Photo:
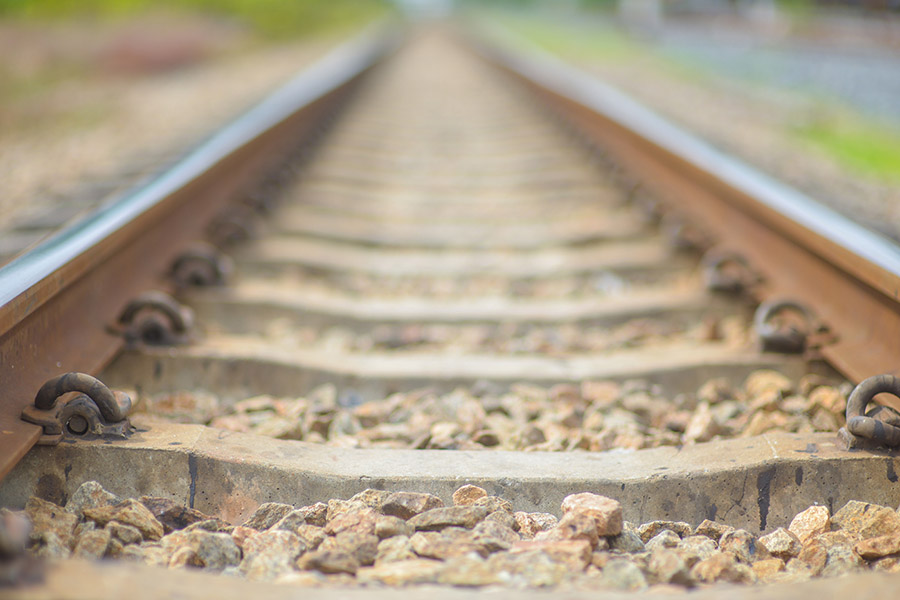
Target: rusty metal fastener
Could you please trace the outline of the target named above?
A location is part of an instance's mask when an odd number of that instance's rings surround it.
[[[683,216],[670,212],[663,215],[660,223],[660,227],[664,236],[671,245],[678,250],[686,250],[701,249],[709,246],[709,242],[707,236],[694,226],[684,220]]]
[[[713,248],[705,253],[701,262],[703,270],[703,274],[707,289],[714,292],[737,294],[741,293],[762,281],[761,277],[753,271],[744,257],[736,253],[720,248]]]
[[[806,349],[808,337],[813,330],[813,317],[808,308],[797,302],[789,300],[774,300],[762,303],[757,309],[754,319],[754,326],[764,352],[776,352],[790,354],[803,353]],[[805,323],[805,329],[798,329],[792,325],[778,326],[771,321],[777,314],[789,311],[800,315]]]
[[[33,406],[26,407],[22,413],[22,420],[42,426],[44,432],[38,441],[38,445],[56,445],[66,437],[80,438],[85,437],[125,437],[131,432],[131,426],[127,418],[132,406],[131,398],[122,392],[114,392],[96,378],[84,373],[70,372],[55,377],[47,381],[36,394]],[[72,392],[79,393],[67,399],[61,398]]]
[[[234,206],[224,211],[210,224],[209,235],[214,244],[221,247],[250,239],[254,236],[254,211],[246,206]]]
[[[184,344],[190,342],[190,334],[193,327],[193,312],[187,307],[181,305],[170,296],[160,291],[150,291],[142,294],[133,300],[125,307],[118,320],[118,333],[124,336],[130,347],[141,343],[151,346],[167,346]]]
[[[174,262],[171,271],[171,276],[179,288],[220,286],[225,284],[233,270],[233,263],[230,258],[226,256],[213,246],[205,243],[197,243],[180,255]]]
[[[900,378],[887,374],[870,377],[858,384],[849,397],[846,410],[847,430],[853,435],[871,440],[886,446],[895,447],[900,446],[900,412],[888,406],[876,405],[867,411],[866,409],[877,394],[888,393],[900,398]]]

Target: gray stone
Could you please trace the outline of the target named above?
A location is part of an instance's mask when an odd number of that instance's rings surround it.
[[[379,539],[387,538],[399,535],[410,536],[414,533],[415,529],[406,521],[398,517],[385,515],[377,518],[375,526],[375,533]]]
[[[558,521],[557,517],[549,513],[536,513],[514,512],[513,516],[519,526],[518,531],[526,539],[534,537],[537,533],[551,529],[557,525]]]
[[[738,584],[755,583],[756,575],[748,565],[741,564],[731,552],[717,552],[708,558],[697,562],[692,568],[690,573],[693,580],[704,583],[715,583],[722,582]]]
[[[650,583],[660,583],[690,586],[694,583],[690,575],[690,568],[678,551],[663,548],[651,552],[647,567]]]
[[[57,534],[51,531],[44,531],[32,533],[32,539],[35,543],[31,550],[36,557],[52,560],[59,560],[68,558],[71,553],[69,544],[63,542]]]
[[[509,545],[513,544],[521,540],[521,536],[510,527],[495,520],[489,520],[487,519],[476,525],[473,531],[480,539],[485,538],[491,538],[500,540]]]
[[[791,532],[783,528],[779,528],[769,534],[759,538],[759,544],[771,555],[786,561],[798,555],[802,547],[800,540]]]
[[[481,587],[494,584],[498,582],[497,574],[490,566],[488,562],[480,558],[469,555],[448,559],[438,574],[437,583],[459,587]]]
[[[395,492],[386,497],[380,510],[383,514],[397,517],[406,520],[430,510],[443,507],[443,502],[437,497],[431,494],[406,492]]]
[[[418,532],[409,539],[415,553],[420,557],[444,560],[454,557],[461,556],[471,553],[475,553],[483,557],[490,553],[487,547],[479,540],[474,532],[466,529],[453,527],[437,532],[428,531]]]
[[[145,543],[139,546],[136,545],[128,546],[123,550],[123,557],[144,563],[149,566],[167,566],[171,557],[171,553],[158,545]]]
[[[75,528],[78,523],[78,516],[54,504],[32,496],[26,503],[25,512],[32,524],[33,536],[40,537],[49,534],[55,535],[59,542],[67,547],[71,547],[73,543],[73,536]],[[52,540],[48,544],[53,544]]]
[[[602,571],[602,582],[604,586],[618,590],[629,591],[637,591],[647,588],[647,582],[643,573],[639,567],[629,560],[617,558],[613,558],[607,562]]]
[[[339,551],[316,550],[305,554],[297,561],[297,566],[302,570],[313,570],[321,572],[325,574],[341,574],[341,573],[353,575],[360,569],[360,564],[350,553]]]
[[[376,565],[402,561],[406,561],[419,558],[413,549],[410,538],[405,536],[396,536],[382,540],[378,545],[375,562]]]
[[[143,539],[141,532],[135,527],[114,521],[110,521],[106,526],[113,538],[119,540],[125,545],[140,543]]]
[[[293,533],[282,530],[269,530],[259,532],[246,538],[243,543],[243,559],[240,564],[240,571],[251,580],[270,581],[293,569],[294,562],[306,549],[302,541]]]
[[[699,561],[704,560],[712,556],[717,550],[717,544],[705,535],[692,535],[684,538],[677,544],[676,549],[690,568]]]
[[[82,483],[79,487],[70,497],[66,504],[65,509],[69,512],[81,516],[84,508],[94,508],[116,504],[121,500],[118,496],[106,490],[96,481],[89,481]]]
[[[84,508],[83,513],[86,519],[92,520],[102,527],[111,521],[116,521],[120,523],[132,526],[138,529],[145,540],[159,540],[164,534],[164,527],[143,504],[133,499],[127,499],[116,505],[101,506],[93,508]]]
[[[657,520],[649,522],[638,527],[637,532],[645,544],[652,538],[656,536],[663,531],[670,531],[676,534],[679,539],[688,536],[692,534],[692,528],[688,523],[681,522]]]
[[[712,540],[717,543],[725,533],[735,530],[733,527],[707,519],[699,524],[692,534],[697,535],[702,535]]]
[[[308,550],[313,550],[319,547],[319,546],[327,536],[324,530],[324,528],[309,524],[305,524],[297,527],[293,532],[304,544]]]
[[[178,549],[171,557],[168,564],[169,567],[174,569],[181,568],[202,568],[203,564],[196,552],[193,548],[185,546]]]
[[[509,528],[515,531],[519,530],[519,524],[513,514],[503,510],[498,510],[489,514],[485,517],[485,521],[489,521],[494,522]]]
[[[487,508],[475,506],[454,506],[450,507],[435,508],[422,513],[411,518],[408,522],[418,531],[434,531],[443,529],[447,527],[459,527],[472,528],[486,517],[489,512]]]
[[[190,533],[192,545],[200,562],[204,568],[216,571],[220,571],[230,566],[238,566],[241,561],[241,551],[234,542],[231,536],[225,533],[197,531]]]
[[[758,548],[755,536],[743,529],[738,529],[723,535],[719,542],[719,550],[733,553],[740,561],[749,564],[768,557],[763,546]]]
[[[327,537],[318,548],[317,550],[343,552],[349,554],[354,557],[361,566],[369,566],[374,564],[376,558],[379,540],[375,535],[359,533],[352,531],[344,531],[333,537]]]
[[[308,524],[320,527],[324,527],[326,523],[327,513],[327,504],[321,502],[311,505],[302,507],[297,510],[303,513]]]
[[[92,521],[84,521],[75,526],[73,535],[77,540],[83,533],[94,530],[98,528],[96,523]]]
[[[380,511],[385,500],[392,495],[392,492],[383,490],[367,489],[354,495],[348,501],[352,503],[357,502],[365,505],[377,511]]]
[[[557,561],[547,554],[538,550],[513,554],[509,553],[497,553],[490,556],[487,561],[488,566],[496,575],[498,580],[514,587],[551,587],[560,583],[569,572],[565,564]]]
[[[490,514],[497,511],[504,511],[510,514],[513,512],[511,502],[497,496],[492,496],[488,495],[477,499],[470,506],[477,506],[486,508]]]
[[[73,552],[73,556],[77,558],[90,559],[100,559],[105,555],[111,540],[111,536],[109,531],[104,529],[98,529],[84,532],[78,539]]]
[[[677,547],[681,540],[681,538],[674,532],[667,529],[663,529],[653,537],[646,542],[645,546],[647,551],[653,552],[660,549]]]
[[[206,515],[195,509],[183,506],[168,498],[141,496],[140,501],[164,527],[164,533],[169,533],[175,530],[179,530],[205,521],[214,520],[218,522],[220,527],[227,526],[225,522]]]
[[[294,532],[300,528],[309,525],[307,518],[308,517],[308,513],[302,509],[294,509],[287,513],[282,517],[268,529],[276,529]]]
[[[115,538],[111,538],[106,552],[104,556],[107,558],[120,558],[123,551],[125,547],[122,542]]]
[[[199,521],[188,526],[182,531],[204,531],[216,533],[226,533],[230,534],[235,528],[235,526],[230,525],[221,520],[216,518]]]
[[[626,528],[618,536],[611,536],[607,538],[611,549],[626,553],[630,553],[643,552],[645,549],[645,545],[637,533],[633,529]]]
[[[842,575],[859,570],[865,565],[864,561],[860,558],[851,545],[847,544],[836,544],[828,549],[827,554],[826,563],[821,572],[822,576],[829,577]]]
[[[288,514],[295,510],[293,506],[280,503],[268,502],[260,505],[249,518],[243,524],[243,526],[262,531],[268,529],[277,523]]]

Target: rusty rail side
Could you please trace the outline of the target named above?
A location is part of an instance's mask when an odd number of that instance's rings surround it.
[[[721,152],[591,76],[533,48],[526,48],[497,32],[482,32],[469,38],[481,56],[535,93],[639,180],[642,186],[664,202],[668,209],[684,216],[714,238],[718,245],[743,255],[763,277],[763,284],[754,292],[762,299],[778,297],[795,299],[806,305],[829,327],[835,339],[820,350],[823,357],[855,383],[873,374],[897,373],[900,356],[900,247],[844,217],[790,187]]]
[[[389,25],[381,25],[342,45],[193,150],[185,158],[150,181],[128,192],[118,201],[54,236],[32,251],[0,269],[0,433],[0,480],[36,442],[41,429],[20,420],[20,414],[46,379],[66,371],[98,372],[121,347],[121,339],[106,331],[131,297],[150,288],[166,289],[165,275],[174,258],[192,241],[203,237],[209,224],[222,209],[257,182],[260,175],[278,163],[281,155],[311,136],[339,99],[398,42],[399,32]]]

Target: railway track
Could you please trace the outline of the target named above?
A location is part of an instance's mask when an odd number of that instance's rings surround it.
[[[108,597],[127,587],[139,596],[289,594],[302,584],[323,597],[392,592],[383,586],[420,584],[402,593],[455,595],[454,587],[556,587],[580,595],[657,587],[718,595],[726,584],[771,583],[766,595],[885,593],[896,580],[900,533],[895,465],[890,408],[863,415],[858,393],[850,402],[850,430],[839,435],[853,383],[895,369],[898,250],[681,133],[611,91],[545,58],[530,57],[497,36],[469,45],[440,29],[411,35],[397,50],[396,37],[370,34],[342,48],[146,187],[0,271],[9,287],[0,316],[4,380],[0,504],[24,510],[35,524],[29,556],[82,558],[49,563],[41,581],[9,590],[11,597]],[[13,556],[19,520],[3,513],[6,576],[27,579],[33,559]],[[108,394],[87,376],[43,382],[68,370],[88,373],[131,398]]]

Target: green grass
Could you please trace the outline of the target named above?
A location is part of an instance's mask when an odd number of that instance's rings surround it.
[[[626,68],[631,64],[651,68],[664,75],[699,85],[707,84],[711,76],[700,67],[685,61],[672,59],[641,45],[624,34],[587,17],[585,22],[565,23],[537,17],[533,14],[508,12],[492,15],[511,32],[547,51],[568,60],[590,62],[598,65],[615,63]],[[887,127],[836,105],[822,105],[828,118],[821,118],[787,132],[804,144],[808,144],[836,161],[850,172],[891,183],[900,182],[900,129]],[[785,3],[798,13],[802,13],[809,3],[798,1]]]
[[[900,182],[900,130],[881,127],[871,121],[847,118],[825,120],[798,127],[796,133],[803,140],[858,173],[890,182]]]
[[[508,14],[501,18],[504,27],[516,35],[528,40],[544,50],[572,59],[581,59],[605,62],[613,62],[646,57],[646,50],[621,33],[608,27],[574,27],[567,24],[549,22],[531,15],[517,14]]]
[[[230,19],[246,24],[265,37],[283,38],[332,31],[363,23],[389,11],[389,0],[0,0],[0,17],[39,20],[93,19],[110,20],[133,17],[148,13],[159,12],[201,14]]]

